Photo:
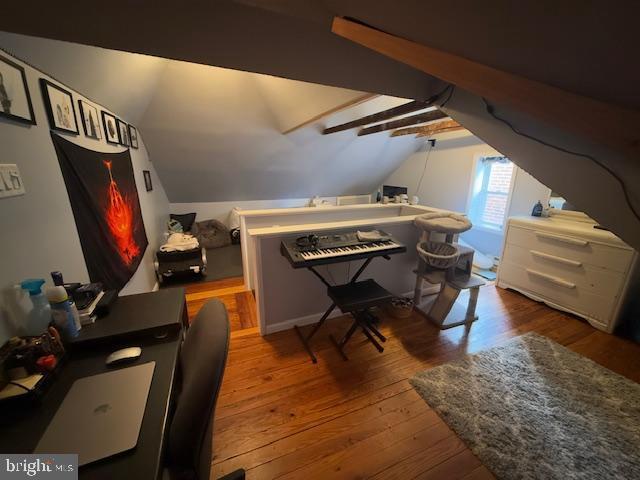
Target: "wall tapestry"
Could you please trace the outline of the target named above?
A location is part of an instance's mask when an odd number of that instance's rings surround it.
[[[106,288],[119,290],[126,284],[138,267],[148,244],[140,207],[129,150],[119,153],[102,153],[89,150],[74,144],[59,136],[52,133],[52,138],[57,154],[70,200],[83,252],[91,282],[102,282]]]

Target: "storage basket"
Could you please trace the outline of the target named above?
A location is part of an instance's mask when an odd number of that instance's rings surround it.
[[[393,297],[386,305],[386,309],[389,314],[395,318],[401,319],[402,318],[408,318],[411,314],[413,310],[413,300],[407,298],[401,297]]]
[[[418,243],[417,248],[418,253],[423,260],[430,266],[439,269],[447,269],[453,266],[457,263],[459,256],[459,251],[455,246],[445,242],[427,241]]]

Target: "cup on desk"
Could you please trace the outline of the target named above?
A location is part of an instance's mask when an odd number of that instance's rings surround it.
[[[415,195],[411,197],[410,205],[418,205],[419,203],[419,197]]]
[[[394,198],[394,202],[397,203],[401,203],[401,197],[400,195],[396,195]]]
[[[387,196],[383,196],[382,199],[382,203],[384,204],[388,204],[389,202],[389,197]]]

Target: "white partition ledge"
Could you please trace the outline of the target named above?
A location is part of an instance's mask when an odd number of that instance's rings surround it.
[[[400,204],[369,204],[365,205],[312,207],[251,210],[239,211],[244,283],[247,289],[255,289],[255,264],[253,238],[248,234],[248,230],[265,227],[282,227],[296,225],[307,225],[307,226],[333,222],[366,220],[376,218],[389,218],[401,216],[415,217],[415,215],[437,210],[429,207]]]
[[[263,335],[305,324],[316,323],[331,302],[326,293],[326,288],[308,269],[294,269],[280,251],[281,240],[295,238],[312,233],[339,233],[360,230],[382,229],[407,246],[407,253],[394,255],[387,261],[381,257],[373,260],[359,279],[373,278],[388,290],[397,295],[406,295],[412,293],[415,282],[414,269],[417,263],[416,245],[420,232],[412,224],[417,215],[440,210],[431,207],[402,205],[357,205],[359,206],[298,209],[294,213],[276,211],[245,215],[243,247],[250,262],[247,266],[256,298],[259,330]],[[318,267],[318,271],[331,283],[339,284],[346,283],[365,260],[360,260]],[[263,223],[247,228],[250,222]],[[260,217],[267,222],[257,222]],[[341,315],[338,310],[333,315]]]

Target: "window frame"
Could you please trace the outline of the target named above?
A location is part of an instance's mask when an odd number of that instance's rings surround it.
[[[495,151],[485,151],[474,154],[473,167],[470,177],[466,210],[467,216],[473,223],[473,228],[476,229],[494,233],[503,233],[506,225],[510,210],[513,192],[519,169],[517,165],[511,161],[506,155],[494,150]],[[485,157],[503,157],[509,159],[513,165],[509,187],[509,190],[506,196],[505,212],[500,226],[495,226],[490,224],[479,222],[476,223],[472,216],[475,212],[472,213],[474,200],[477,196],[474,192],[479,166]],[[485,194],[488,193],[485,188]]]

